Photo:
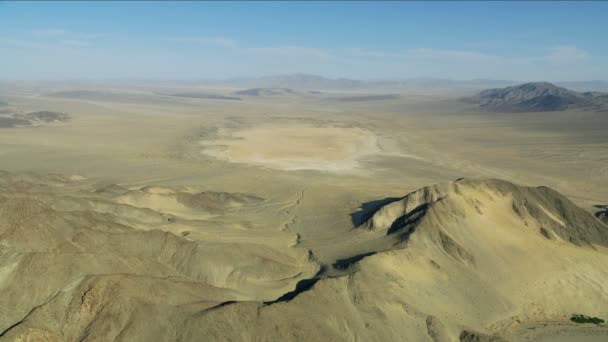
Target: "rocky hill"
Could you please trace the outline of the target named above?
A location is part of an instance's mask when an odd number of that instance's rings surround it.
[[[502,112],[539,112],[560,111],[569,109],[592,108],[605,107],[608,103],[608,99],[607,94],[595,92],[589,92],[581,93],[566,89],[547,82],[534,82],[510,87],[484,90],[475,96],[464,99],[466,102],[478,104],[480,108],[491,111]]]
[[[380,201],[363,216],[359,225],[344,235],[345,244],[353,243],[353,256],[332,264],[318,264],[313,254],[302,247],[286,245],[293,233],[255,226],[255,213],[270,202],[252,194],[203,191],[196,187],[151,185],[131,189],[114,184],[95,189],[87,180],[76,181],[56,175],[20,175],[0,171],[0,301],[0,341],[72,341],[81,340],[178,341],[211,340],[250,341],[262,336],[263,340],[360,341],[511,341],[512,331],[529,331],[549,321],[556,329],[573,324],[569,319],[574,313],[603,317],[608,316],[607,261],[608,227],[559,193],[546,187],[526,187],[499,180],[461,180],[424,187],[403,197]]]

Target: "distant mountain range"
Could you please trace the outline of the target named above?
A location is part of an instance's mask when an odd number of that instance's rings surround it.
[[[524,83],[520,81],[487,79],[457,80],[442,78],[435,78],[423,77],[404,79],[390,79],[362,80],[343,78],[332,78],[316,75],[300,73],[280,75],[256,77],[224,79],[171,80],[136,79],[128,80],[99,80],[95,81],[85,80],[53,81],[19,81],[19,87],[39,85],[63,87],[69,85],[83,89],[92,85],[97,86],[111,85],[115,86],[136,85],[152,85],[164,87],[203,86],[247,89],[256,88],[286,88],[299,91],[321,91],[326,90],[367,92],[372,91],[397,93],[403,91],[427,90],[440,92],[452,90],[472,93],[483,89],[513,86]],[[590,91],[608,92],[608,81],[602,80],[591,80],[587,81],[576,81],[554,82],[555,85],[577,91],[585,92]],[[82,90],[81,93],[64,94],[58,93],[57,96],[84,97],[91,95]],[[15,90],[15,84],[8,81],[0,81],[0,90],[7,87],[11,90]],[[187,97],[191,97],[191,93],[186,93]]]
[[[445,88],[461,86],[470,87],[481,89],[496,86],[503,86],[515,84],[513,81],[493,80],[487,80],[483,79],[466,81],[456,81],[447,79],[433,78],[419,78],[399,80],[361,80],[341,78],[334,79],[316,75],[304,74],[298,74],[268,76],[253,78],[237,78],[228,80],[208,81],[206,83],[242,87],[286,88],[295,89],[304,89],[308,90],[325,89],[347,90],[368,89],[431,88]]]
[[[472,89],[471,90],[512,86],[522,83],[517,81],[507,80],[479,79],[465,80],[456,80],[441,78],[419,78],[388,80],[361,80],[342,78],[329,78],[317,75],[298,73],[292,74],[247,78],[235,78],[227,80],[215,80],[203,81],[208,84],[219,84],[227,86],[254,88],[286,88],[302,90],[327,90],[388,89],[447,89],[451,88]],[[594,80],[588,81],[555,82],[556,85],[579,91],[608,91],[608,81]]]
[[[502,88],[484,90],[475,96],[463,99],[468,102],[478,104],[480,108],[487,110],[501,112],[535,112],[558,111],[569,109],[588,108],[594,108],[599,109],[608,107],[608,94],[597,92],[586,92],[582,93],[571,90],[546,82],[535,82]]]

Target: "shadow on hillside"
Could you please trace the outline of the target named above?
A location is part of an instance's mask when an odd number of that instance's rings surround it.
[[[384,199],[367,202],[362,204],[358,210],[350,214],[352,224],[357,227],[364,223],[368,220],[382,207],[393,202],[400,200],[402,198],[393,197],[389,197]]]

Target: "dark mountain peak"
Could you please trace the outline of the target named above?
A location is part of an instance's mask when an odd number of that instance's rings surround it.
[[[555,88],[564,89],[566,88],[559,87],[549,82],[542,81],[540,82],[530,82],[522,84],[515,87],[526,88],[531,88],[535,89],[542,88],[550,88],[557,89]]]
[[[509,87],[511,91],[516,90],[526,91],[531,92],[538,92],[559,93],[572,93],[574,92],[565,88],[557,86],[551,83],[547,82],[530,82],[517,86]]]
[[[484,90],[477,95],[473,97],[465,99],[467,102],[476,103],[482,108],[493,111],[504,112],[534,112],[559,111],[569,109],[584,108],[604,105],[601,94],[582,94],[553,84],[548,82],[531,82],[524,84],[502,88]]]

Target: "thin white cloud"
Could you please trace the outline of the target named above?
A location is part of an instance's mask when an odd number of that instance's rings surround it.
[[[359,48],[346,49],[346,53],[353,56],[364,57],[389,58],[403,57],[403,53],[374,50]]]
[[[329,50],[320,48],[293,45],[283,46],[257,47],[242,47],[237,40],[229,38],[221,37],[193,36],[195,37],[165,37],[161,39],[176,42],[189,43],[193,44],[214,45],[233,49],[239,52],[249,54],[264,55],[282,57],[311,57],[324,58],[333,57],[333,54]]]
[[[37,29],[33,31],[34,34],[40,36],[59,36],[63,35],[67,33],[67,30],[59,28],[45,28],[41,29]]]
[[[397,52],[361,49],[349,49],[345,50],[346,54],[353,57],[395,58],[414,59],[443,60],[447,60],[465,62],[483,62],[494,63],[498,62],[506,64],[526,64],[544,62],[549,62],[553,64],[574,64],[586,60],[592,56],[589,52],[572,45],[562,45],[548,49],[547,53],[543,55],[529,56],[503,56],[467,50],[458,50],[423,48],[413,48]]]
[[[349,49],[345,50],[345,54],[354,57],[394,58],[445,59],[479,62],[480,61],[496,61],[503,58],[499,56],[474,51],[441,49],[421,48],[414,48],[398,51],[392,51],[372,50],[360,48]]]
[[[293,57],[313,57],[324,58],[333,57],[332,53],[326,49],[310,47],[298,46],[276,46],[274,47],[257,47],[243,48],[244,51],[256,54],[260,54],[276,56]]]
[[[20,48],[38,48],[44,46],[44,44],[28,40],[19,39],[7,38],[0,37],[0,46],[5,45],[12,46]]]
[[[479,52],[475,51],[457,50],[434,49],[426,48],[416,48],[412,49],[408,49],[406,52],[406,56],[429,58],[448,58],[469,61],[496,61],[502,58],[501,57],[494,55]]]
[[[75,47],[83,47],[92,45],[88,42],[79,40],[63,40],[59,42],[63,45]]]
[[[45,45],[47,46],[52,45],[59,45],[75,47],[84,47],[93,45],[93,41],[99,38],[110,36],[110,33],[95,33],[75,32],[60,28],[43,28],[30,31],[29,40],[24,39],[19,41],[15,41],[13,45],[19,45],[22,47],[39,47]]]
[[[47,40],[43,41],[28,39],[20,39],[6,38],[0,37],[0,46],[11,46],[19,48],[28,49],[44,49],[52,47],[62,46],[77,47],[84,47],[91,46],[91,43],[83,40],[69,39],[53,40],[49,41]]]
[[[584,50],[580,49],[575,46],[567,45],[564,45],[551,48],[546,58],[548,60],[556,64],[573,64],[586,59],[590,57],[590,53]]]
[[[108,37],[112,35],[111,33],[76,33],[78,34],[74,34],[73,36],[79,39],[94,39]]]
[[[519,64],[544,63],[549,63],[558,65],[569,64],[574,64],[586,60],[591,57],[591,54],[587,51],[572,45],[560,45],[548,49],[546,53],[542,55],[518,57],[510,58],[509,61]]]
[[[190,43],[197,44],[204,44],[215,45],[230,48],[234,48],[238,47],[238,43],[236,40],[224,37],[210,37],[199,36],[195,37],[174,37],[166,38],[166,40],[178,42]]]

